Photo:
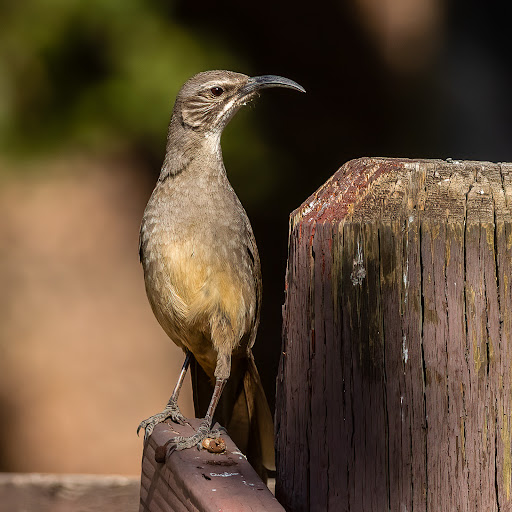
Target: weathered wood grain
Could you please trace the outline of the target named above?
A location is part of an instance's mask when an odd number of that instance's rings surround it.
[[[511,407],[512,385],[512,165],[480,162],[367,158],[348,162],[332,178],[291,215],[283,331],[283,350],[277,382],[276,431],[277,455],[276,495],[287,510],[359,511],[512,511]]]
[[[154,432],[145,445],[142,464],[139,512],[258,512],[262,511],[283,512],[283,508],[258,476],[245,457],[227,435],[222,436],[226,442],[226,452],[219,454],[213,454],[204,450],[190,449],[172,453],[167,459],[165,465],[155,462],[155,448],[163,445],[171,438],[177,435],[189,435],[193,432],[191,427],[164,423],[156,426]],[[200,420],[190,420],[191,425],[197,427]]]

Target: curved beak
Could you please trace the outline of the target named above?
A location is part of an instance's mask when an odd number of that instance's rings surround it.
[[[294,81],[284,77],[273,75],[263,75],[249,78],[245,86],[240,91],[243,96],[247,95],[265,88],[278,87],[293,89],[305,93],[305,89],[300,85]]]

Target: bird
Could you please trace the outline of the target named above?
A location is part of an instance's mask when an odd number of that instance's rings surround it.
[[[176,385],[164,410],[142,421],[137,430],[144,429],[146,441],[158,423],[168,420],[183,424],[187,420],[180,412],[177,401],[187,370],[191,365],[195,412],[202,420],[192,436],[171,438],[171,452],[199,446],[206,437],[218,437],[222,431],[211,429],[214,421],[226,428],[231,437],[261,476],[267,469],[274,470],[273,420],[252,353],[259,321],[262,295],[261,266],[254,234],[247,214],[228,179],[223,160],[220,141],[223,130],[238,110],[256,97],[262,89],[278,87],[304,92],[304,88],[292,80],[276,75],[251,76],[226,70],[215,70],[197,73],[184,84],[177,95],[168,131],[166,151],[160,174],[144,212],[140,228],[139,252],[143,270],[146,293],[154,315],[170,339],[185,352],[185,360]]]

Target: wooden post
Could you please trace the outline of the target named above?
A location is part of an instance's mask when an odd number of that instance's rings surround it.
[[[277,459],[276,497],[290,511],[370,512],[375,511],[512,511],[511,413],[512,375],[512,165],[481,162],[366,158],[348,162],[291,216],[283,334],[283,351],[277,383],[276,427]]]
[[[145,446],[142,464],[140,502],[139,512],[259,512],[263,511],[274,512],[285,511],[258,476],[245,457],[227,435],[222,436],[226,443],[226,452],[216,454],[194,448],[172,453],[165,463],[155,462],[155,450],[177,435],[192,435],[192,427],[177,425],[170,422],[157,425]],[[191,425],[197,428],[200,420],[190,420]]]

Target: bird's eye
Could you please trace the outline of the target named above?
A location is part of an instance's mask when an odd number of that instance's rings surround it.
[[[218,97],[223,94],[224,90],[220,87],[212,87],[210,90],[210,91],[214,96]]]

